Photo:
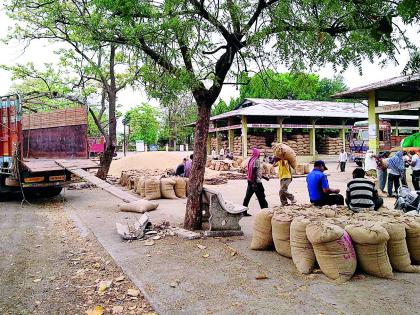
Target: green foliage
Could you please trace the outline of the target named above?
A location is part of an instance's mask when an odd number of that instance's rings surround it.
[[[156,144],[158,138],[160,125],[159,119],[159,112],[156,108],[149,104],[143,103],[142,105],[134,107],[132,110],[127,111],[124,118],[126,122],[130,129],[129,141],[143,140],[147,144]]]

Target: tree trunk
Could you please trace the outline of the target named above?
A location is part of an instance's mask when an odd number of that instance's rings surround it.
[[[111,44],[110,51],[110,62],[109,66],[110,76],[110,83],[107,87],[108,100],[109,104],[108,113],[109,118],[108,133],[108,137],[106,143],[106,147],[104,152],[100,159],[100,167],[96,175],[98,177],[105,180],[108,174],[109,170],[114,154],[116,147],[117,138],[116,131],[116,111],[117,92],[115,72],[115,56],[116,48],[114,44]]]
[[[200,210],[200,196],[202,191],[204,178],[206,160],[207,158],[206,145],[208,134],[209,125],[211,110],[211,106],[201,104],[197,104],[198,108],[198,118],[195,129],[194,146],[194,154],[191,172],[189,178],[188,197],[184,222],[184,229],[193,230],[201,229],[202,218],[202,214]]]

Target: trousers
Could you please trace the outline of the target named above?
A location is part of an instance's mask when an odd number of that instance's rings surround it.
[[[287,205],[289,200],[292,202],[296,201],[295,200],[294,195],[288,192],[288,187],[292,181],[292,179],[290,178],[280,179],[280,189],[279,193],[280,199],[282,205]]]
[[[268,208],[268,204],[265,197],[265,191],[263,186],[262,183],[255,183],[255,184],[249,181],[248,180],[248,184],[246,194],[243,203],[244,206],[248,207],[250,200],[254,193],[256,194],[259,204],[261,209],[266,208]]]
[[[344,197],[340,194],[323,194],[320,200],[316,201],[312,201],[310,202],[317,206],[334,205],[344,205]]]

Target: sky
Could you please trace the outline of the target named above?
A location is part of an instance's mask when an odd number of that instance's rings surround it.
[[[37,66],[41,66],[45,63],[52,62],[58,58],[54,55],[54,45],[46,41],[33,42],[29,47],[24,47],[22,43],[14,43],[7,45],[0,41],[0,64],[8,65],[21,64],[31,61]],[[371,64],[367,61],[363,62],[363,73],[361,76],[355,67],[351,67],[341,74],[344,78],[345,84],[350,88],[359,86],[386,79],[400,75],[403,68],[408,59],[408,53],[403,50],[398,57],[399,65],[392,64],[388,64],[384,67],[379,66],[378,63]],[[128,88],[120,92],[118,99],[118,103],[122,105],[120,110],[124,112],[135,106],[144,102],[148,102],[158,107],[158,101],[148,99],[147,95],[144,91]],[[13,83],[10,74],[6,71],[0,69],[0,95],[4,95],[8,93],[10,88]],[[7,17],[0,6],[0,38],[4,38],[13,24]],[[222,90],[220,97],[227,102],[232,98],[238,97],[239,93],[235,86],[229,85],[225,85]],[[330,78],[341,73],[335,73],[331,66],[327,66],[315,72],[322,77]],[[418,29],[411,28],[407,31],[410,38],[415,38],[420,36]],[[279,66],[276,72],[284,72],[288,70],[283,66]]]

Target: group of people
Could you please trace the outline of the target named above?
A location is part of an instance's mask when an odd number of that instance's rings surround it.
[[[215,147],[213,147],[211,152],[211,156],[213,160],[224,159],[228,159],[233,160],[233,154],[229,149],[224,146],[222,146],[218,154]]]
[[[406,171],[410,166],[412,169],[412,183],[414,190],[419,191],[420,189],[419,185],[420,175],[420,159],[419,155],[416,151],[412,150],[408,152],[401,151],[396,152],[394,156],[390,158],[390,152],[386,151],[376,155],[371,152],[366,153],[365,166],[365,170],[368,172],[374,171],[378,177],[379,187],[383,193],[387,193],[389,197],[393,197],[401,185],[407,186],[407,178]],[[394,194],[393,188],[396,190]],[[387,188],[387,192],[384,189]]]
[[[374,182],[367,178],[367,171],[361,167],[355,168],[352,174],[353,179],[348,182],[346,192],[346,197],[340,194],[340,190],[331,188],[329,184],[327,176],[324,172],[328,169],[324,161],[319,160],[314,162],[313,170],[307,175],[306,180],[309,197],[311,203],[317,206],[334,205],[343,205],[346,203],[350,209],[356,212],[362,209],[369,209],[376,210],[383,205],[383,200],[379,195]],[[408,164],[413,168],[413,185],[415,190],[418,190],[420,173],[420,158],[416,152],[411,152],[406,156],[410,157],[404,161],[405,154],[401,151],[396,153],[393,157],[389,158],[389,152],[375,156],[380,178],[380,188],[383,192],[385,185],[381,179],[386,177],[388,168],[388,195],[393,197],[392,190],[394,184],[396,191],[400,185],[399,181],[405,178],[405,169]],[[255,193],[261,208],[267,208],[268,204],[266,199],[264,187],[262,183],[262,169],[260,161],[260,152],[257,148],[253,148],[251,157],[248,163],[247,170],[247,178],[248,184],[245,197],[243,203],[244,206],[248,207],[251,197]],[[279,191],[280,201],[283,206],[296,203],[296,198],[287,190],[293,178],[291,168],[287,160],[282,160],[274,159],[274,166],[278,166],[278,174],[280,181],[280,189]],[[339,160],[341,172],[345,172],[345,165],[347,161],[347,155],[343,150],[340,155]],[[381,159],[387,159],[385,164]]]
[[[178,165],[175,171],[175,175],[184,177],[189,178],[192,166],[193,154],[191,154],[189,158],[184,158],[182,163]]]

